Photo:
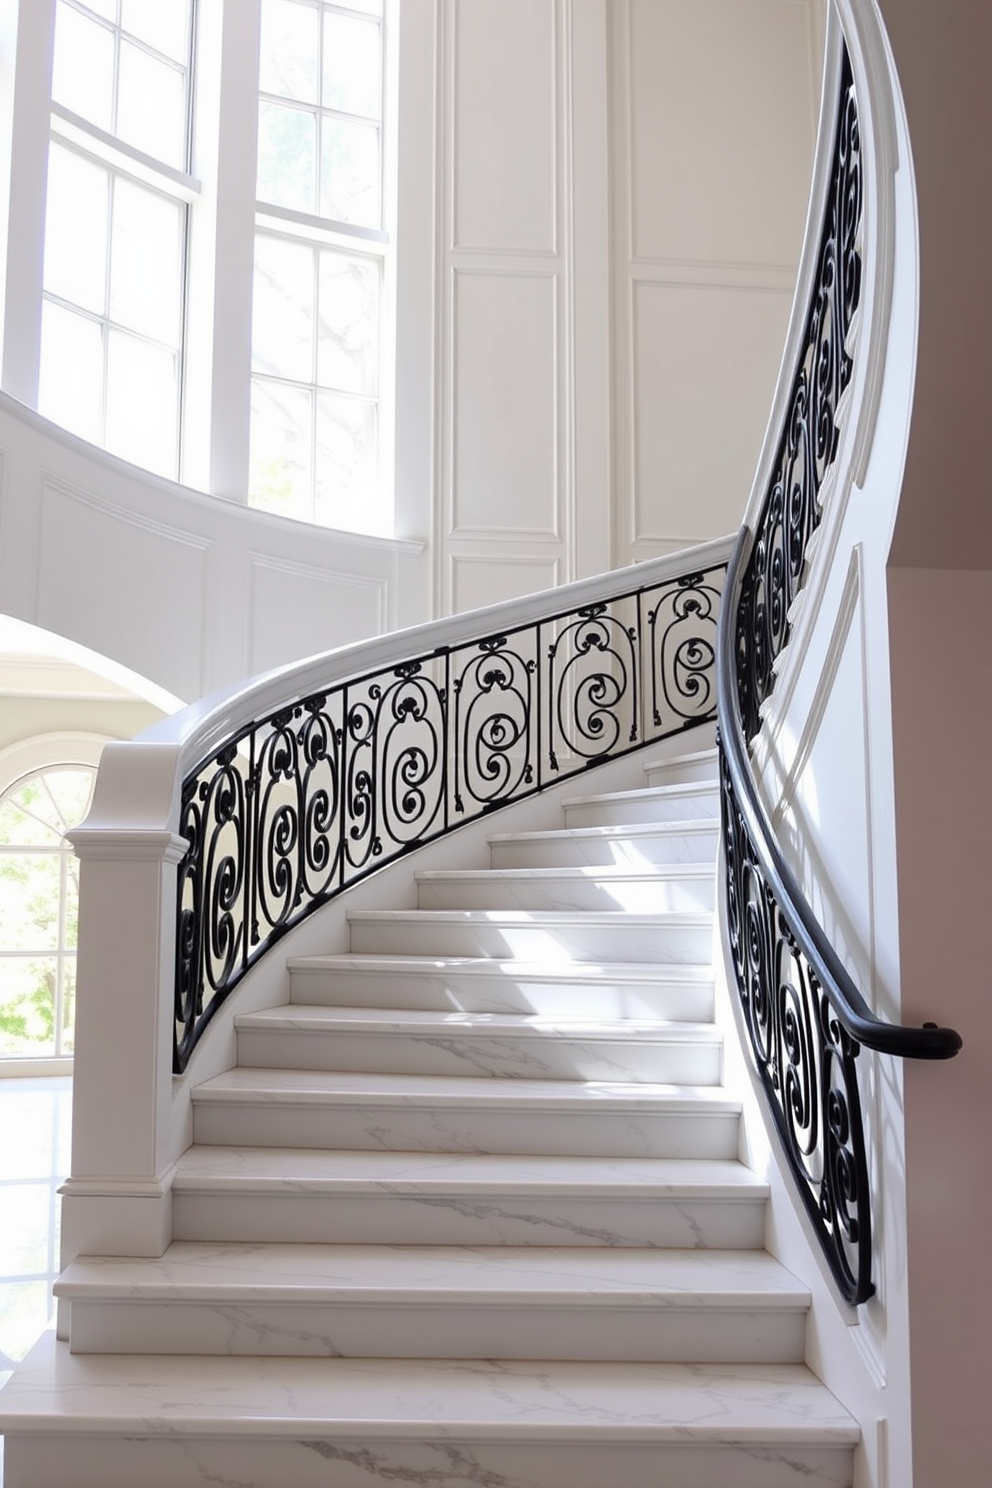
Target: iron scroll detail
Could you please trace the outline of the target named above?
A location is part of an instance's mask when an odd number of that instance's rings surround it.
[[[865,1143],[858,1059],[864,1047],[906,1058],[951,1058],[962,1045],[956,1031],[931,1025],[917,1029],[888,1024],[875,1017],[823,933],[785,859],[756,787],[748,750],[760,729],[762,706],[774,688],[776,660],[790,638],[792,605],[806,578],[810,540],[821,522],[824,487],[839,444],[838,412],[853,371],[851,342],[861,298],[862,157],[857,101],[848,54],[843,54],[833,161],[815,280],[773,472],[753,531],[743,528],[729,566],[718,644],[718,707],[727,939],[745,1039],[790,1171],[838,1288],[847,1303],[862,1304],[873,1294],[871,1178]]]
[[[716,632],[726,566],[719,564],[497,633],[486,634],[335,683],[248,725],[189,774],[182,785],[180,831],[189,846],[179,867],[173,1068],[181,1073],[209,1020],[247,971],[294,925],[347,888],[384,865],[464,824],[604,762],[714,719],[716,704]]]

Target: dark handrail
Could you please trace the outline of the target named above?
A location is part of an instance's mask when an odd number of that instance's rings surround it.
[[[784,857],[754,777],[748,750],[762,727],[763,708],[775,686],[778,659],[789,644],[795,602],[807,579],[811,539],[819,526],[840,442],[841,410],[852,379],[863,288],[864,179],[858,103],[848,54],[840,48],[836,107],[822,121],[834,131],[829,179],[825,177],[818,250],[797,325],[793,374],[774,424],[775,452],[759,508],[742,529],[729,566],[717,637],[717,696],[727,941],[749,1052],[798,1192],[841,1294],[854,1305],[873,1294],[871,1172],[866,1149],[857,1060],[862,1047],[906,1058],[945,1059],[957,1054],[962,1042],[956,1031],[929,1024],[920,1029],[891,1024],[873,1014],[829,941]]]
[[[840,1021],[849,1034],[864,1047],[905,1058],[936,1060],[952,1058],[962,1047],[962,1038],[955,1030],[928,1023],[921,1028],[889,1023],[871,1011],[816,919],[780,849],[769,818],[759,796],[745,743],[737,685],[734,645],[734,625],[741,593],[743,570],[752,545],[752,533],[743,527],[729,565],[726,588],[718,630],[717,706],[722,754],[736,803],[757,854],[765,880],[801,952],[807,958]]]

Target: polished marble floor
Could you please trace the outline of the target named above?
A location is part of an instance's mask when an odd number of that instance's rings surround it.
[[[70,1077],[47,1078],[0,1078],[0,1386],[42,1333],[53,1311],[52,1286],[58,1272],[59,1236],[59,1210],[58,1189],[69,1171],[72,1087]],[[0,1437],[0,1484],[2,1488],[2,1441]]]

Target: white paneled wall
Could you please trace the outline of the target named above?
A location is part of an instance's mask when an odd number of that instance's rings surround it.
[[[438,286],[436,348],[441,399],[436,414],[435,606],[443,611],[508,597],[667,551],[735,529],[743,514],[775,383],[801,244],[817,115],[823,19],[822,0],[438,0]]]
[[[437,101],[443,178],[439,201],[438,256],[442,285],[439,306],[443,399],[439,412],[437,600],[443,611],[517,595],[560,578],[567,567],[571,465],[564,448],[570,421],[566,310],[570,270],[563,244],[567,182],[564,151],[567,0],[442,0],[440,29],[442,97]]]
[[[617,562],[632,562],[737,528],[749,493],[779,366],[800,252],[816,125],[823,20],[819,0],[613,0],[611,42],[615,443],[614,542]]]
[[[396,471],[398,544],[303,527],[148,476],[65,435],[0,399],[0,609],[83,642],[187,700],[289,660],[426,618],[543,589],[736,529],[743,511],[774,385],[801,239],[817,107],[823,0],[403,0],[401,19]]]
[[[420,545],[338,533],[259,513],[148,475],[54,427],[0,394],[0,611],[73,640],[127,668],[188,702],[255,673],[421,619],[422,611],[410,600]]]

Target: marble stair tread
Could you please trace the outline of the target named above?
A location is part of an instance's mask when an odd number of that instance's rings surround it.
[[[552,1362],[259,1358],[75,1355],[47,1331],[0,1395],[0,1430],[14,1437],[70,1431],[74,1437],[192,1437],[312,1439],[491,1440],[574,1442],[714,1443],[791,1446],[853,1446],[860,1439],[857,1424],[803,1364],[738,1365]]]
[[[192,1091],[195,1141],[206,1144],[406,1151],[451,1151],[512,1154],[729,1158],[737,1156],[741,1105],[716,1085],[665,1085],[490,1075],[392,1074],[242,1066],[208,1080]]]
[[[469,910],[408,910],[354,910],[347,913],[352,952],[447,955],[506,959],[516,953],[529,960],[546,955],[553,959],[582,962],[610,960],[619,955],[630,961],[703,964],[711,963],[713,916],[709,913],[668,913],[638,914],[621,911]]]
[[[665,911],[632,913],[625,910],[551,910],[409,909],[372,909],[347,911],[349,924],[405,922],[429,924],[504,923],[510,926],[553,926],[576,927],[590,923],[602,923],[610,928],[628,925],[633,929],[643,926],[653,927],[661,923],[677,923],[705,927],[712,923],[712,913],[703,911],[674,913]]]
[[[599,825],[632,825],[663,821],[672,822],[694,818],[711,820],[720,816],[720,784],[715,781],[698,781],[677,784],[648,786],[638,789],[599,795],[592,794],[565,798],[561,802],[566,828]]]
[[[714,748],[677,755],[669,759],[647,763],[644,768],[645,775],[651,785],[716,780],[719,774],[719,750]]]
[[[287,964],[291,975],[298,972],[318,974],[338,972],[387,973],[410,977],[452,976],[524,981],[585,985],[598,984],[608,979],[614,984],[655,985],[666,980],[693,981],[701,985],[713,985],[713,965],[705,963],[645,965],[642,961],[564,962],[472,956],[399,955],[360,953],[288,958]]]
[[[537,867],[565,867],[569,866],[647,868],[654,866],[705,865],[714,871],[719,830],[718,819],[701,819],[677,822],[655,822],[627,826],[603,825],[490,835],[488,839],[491,867],[495,869]]]
[[[714,875],[713,865],[706,863],[673,864],[669,863],[636,865],[615,863],[603,865],[566,865],[536,868],[419,870],[413,875],[418,883],[440,883],[469,881],[494,882],[502,879],[511,882],[515,880],[543,882],[560,878],[566,881],[621,882],[632,880],[660,881],[679,878],[710,880]]]
[[[397,1303],[426,1296],[436,1303],[498,1305],[516,1301],[539,1306],[580,1299],[592,1304],[626,1299],[631,1305],[659,1304],[697,1308],[808,1308],[810,1292],[765,1251],[511,1247],[378,1246],[275,1243],[235,1244],[175,1241],[160,1258],[79,1257],[65,1269],[55,1286],[55,1295],[74,1301],[85,1296],[125,1299],[139,1297],[183,1300],[244,1301],[265,1297],[275,1300]]]
[[[564,808],[582,804],[664,799],[673,802],[719,798],[719,782],[715,780],[706,780],[667,784],[648,785],[631,789],[606,793],[590,793],[562,798],[562,804]],[[693,811],[690,815],[698,814]]]
[[[723,1039],[714,1024],[651,1019],[564,1019],[524,1014],[336,1007],[295,1003],[235,1016],[239,1065],[259,1067],[287,1067],[446,1075],[459,1073],[519,1078],[629,1080],[634,1083],[683,1081],[694,1084],[720,1083]]]
[[[578,910],[613,909],[646,913],[713,911],[715,894],[715,871],[712,863],[690,864],[579,866],[421,871],[415,874],[419,909],[458,909],[462,908]]]
[[[177,1160],[174,1183],[175,1192],[216,1192],[233,1187],[241,1191],[272,1192],[361,1192],[378,1185],[393,1194],[431,1192],[464,1194],[515,1191],[534,1194],[581,1195],[594,1192],[647,1200],[665,1193],[700,1197],[767,1197],[768,1185],[739,1161],[716,1159],[618,1158],[500,1154],[373,1152],[193,1145]]]
[[[721,1044],[722,1036],[715,1024],[640,1018],[599,1020],[550,1018],[528,1014],[444,1012],[407,1008],[377,1010],[363,1007],[333,1007],[292,1003],[235,1016],[235,1027],[239,1030],[295,1030],[305,1033],[349,1034],[404,1033],[442,1037],[446,1039],[491,1037],[586,1039],[623,1042],[653,1040],[680,1043]]]
[[[472,1107],[537,1111],[547,1108],[561,1112],[621,1110],[636,1113],[658,1110],[696,1115],[741,1113],[741,1102],[715,1087],[578,1081],[501,1079],[497,1077],[443,1076],[250,1068],[236,1068],[206,1080],[195,1088],[191,1095],[195,1104],[287,1101],[306,1105],[338,1100],[356,1105],[393,1103],[400,1107]]]

